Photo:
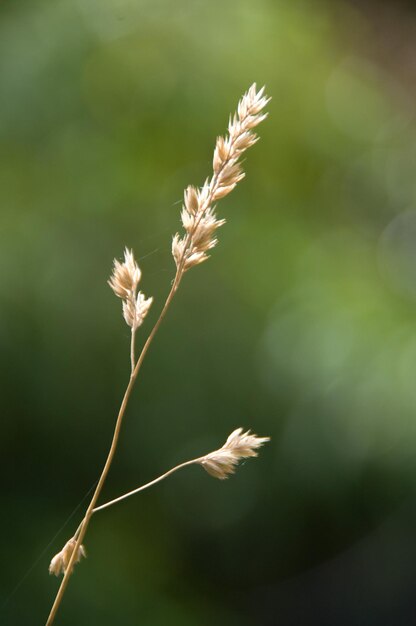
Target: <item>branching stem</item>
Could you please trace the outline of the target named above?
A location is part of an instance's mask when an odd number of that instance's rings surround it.
[[[92,513],[94,514],[112,506],[140,492],[145,490],[162,481],[177,471],[183,468],[191,465],[200,463],[203,457],[200,457],[187,461],[177,465],[155,479],[110,501],[103,504],[93,509]],[[73,538],[77,539],[82,527],[84,519],[80,524]]]
[[[178,268],[170,291],[158,319],[155,324],[144,345],[137,361],[132,371],[119,411],[109,452],[99,480],[90,503],[87,509],[72,555],[57,593],[47,621],[46,626],[52,625],[66,589],[73,568],[75,557],[86,533],[95,506],[104,484],[114,457],[121,429],[123,419],[133,387],[148,349],[162,322],[179,285],[183,272],[183,263]]]
[[[60,605],[71,575],[76,555],[78,554],[78,550],[83,541],[94,509],[104,484],[113,460],[115,454],[120,433],[123,419],[133,387],[147,352],[163,320],[183,277],[185,258],[192,236],[193,235],[189,234],[182,259],[178,266],[170,291],[160,314],[142,349],[139,357],[133,368],[134,350],[134,335],[132,332],[132,343],[131,348],[132,370],[129,382],[125,391],[116,422],[110,449],[103,469],[92,498],[80,527],[72,555],[62,580],[45,626],[51,626],[53,623]]]
[[[177,270],[171,288],[161,312],[142,349],[136,363],[135,360],[135,330],[132,329],[130,350],[131,374],[118,414],[111,444],[102,472],[93,495],[82,522],[75,535],[76,543],[49,615],[46,626],[52,625],[69,581],[75,560],[86,533],[92,514],[103,509],[158,482],[180,468],[196,462],[196,460],[189,461],[174,468],[155,480],[106,504],[96,507],[97,501],[100,495],[115,455],[123,419],[133,387],[147,352],[162,322],[183,277],[189,253],[192,253],[193,239],[204,215],[212,204],[221,185],[221,176],[227,166],[238,159],[242,151],[252,144],[248,130],[258,124],[265,117],[258,114],[267,103],[268,99],[262,97],[263,89],[256,93],[255,83],[240,101],[238,112],[241,124],[233,131],[229,129],[230,139],[227,153],[222,158],[220,167],[216,168],[208,187],[208,193],[199,207],[198,214],[193,226],[187,230],[182,252],[177,262]],[[239,180],[237,172],[237,177],[230,190]],[[246,146],[241,148],[245,136]],[[241,142],[240,148],[236,148],[237,142]]]

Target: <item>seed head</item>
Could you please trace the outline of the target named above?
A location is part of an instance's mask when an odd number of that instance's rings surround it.
[[[181,216],[184,229],[186,233],[181,239],[179,234],[175,235],[172,245],[172,253],[178,270],[185,271],[209,258],[206,252],[215,246],[217,242],[213,232],[223,224],[225,220],[217,220],[214,213],[213,203],[221,199],[230,193],[244,176],[239,160],[242,154],[259,140],[253,129],[268,116],[261,112],[271,99],[264,95],[264,87],[258,91],[255,82],[243,96],[238,105],[237,112],[230,118],[228,126],[228,134],[217,138],[213,159],[213,177],[207,179],[199,190],[192,186],[188,186],[184,194],[184,203]]]
[[[146,299],[145,295],[141,292],[137,293],[137,289],[141,276],[141,272],[134,258],[133,251],[126,248],[124,254],[124,262],[121,263],[115,259],[114,264],[113,273],[108,282],[115,294],[123,300],[122,306],[123,316],[127,324],[135,331],[143,322],[153,301],[151,297]]]
[[[134,292],[141,278],[141,272],[134,258],[132,250],[125,248],[124,255],[124,262],[120,263],[118,260],[114,259],[114,264],[113,273],[108,282],[108,283],[117,296],[124,299],[128,296],[130,292]]]
[[[49,569],[49,573],[58,576],[65,573],[74,550],[76,544],[76,540],[72,537],[65,545],[62,550],[53,557],[50,564]],[[74,560],[74,563],[78,563],[82,557],[86,558],[86,552],[84,546],[80,545],[77,550],[77,554]]]
[[[239,461],[245,458],[256,457],[258,454],[257,450],[265,443],[271,439],[268,437],[259,437],[249,431],[243,432],[243,428],[238,428],[231,433],[223,446],[219,449],[201,458],[200,463],[209,474],[216,478],[222,479],[226,479],[229,475],[234,473]]]
[[[123,301],[123,316],[128,326],[135,330],[142,324],[148,312],[153,301],[153,297],[146,298],[142,292],[138,292],[137,297],[132,296]]]

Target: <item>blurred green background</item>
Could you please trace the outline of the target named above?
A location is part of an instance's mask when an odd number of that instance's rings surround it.
[[[227,221],[211,260],[188,274],[148,356],[126,416],[119,448],[101,502],[149,480],[175,464],[218,447],[240,425],[272,438],[257,460],[247,462],[229,482],[216,481],[195,466],[92,520],[86,543],[89,558],[77,568],[55,624],[175,626],[292,626],[411,625],[415,614],[416,430],[416,14],[409,3],[253,0],[5,0],[0,11],[0,325],[2,505],[1,625],[44,624],[59,582],[47,575],[49,561],[76,529],[88,500],[81,501],[98,477],[108,449],[116,414],[129,374],[129,332],[121,317],[120,304],[106,284],[114,256],[120,258],[125,245],[133,248],[143,271],[141,287],[155,302],[138,339],[143,342],[162,305],[175,270],[170,254],[171,237],[178,229],[183,187],[202,183],[210,171],[213,148],[240,96],[254,80],[272,96],[269,119],[259,128],[261,139],[245,159],[247,177],[217,209]]]

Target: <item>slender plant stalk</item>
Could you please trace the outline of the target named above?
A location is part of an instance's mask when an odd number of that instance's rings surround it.
[[[195,464],[199,464],[203,462],[204,457],[200,457],[187,461],[177,465],[155,479],[116,498],[93,509],[92,514],[96,513],[112,506],[140,492],[145,490],[167,478],[177,471],[185,467]],[[74,535],[75,540],[77,538],[84,522],[83,519]]]
[[[204,457],[193,459],[182,463],[169,470],[155,479],[141,486],[97,507],[92,510],[92,515],[122,501],[160,482],[168,477],[178,470],[190,465],[200,463]],[[82,527],[84,523],[84,518],[79,525],[73,537],[75,539],[77,539]]]
[[[76,544],[67,568],[56,596],[47,621],[46,626],[52,625],[69,581],[78,549],[84,538],[95,506],[104,484],[113,460],[116,450],[123,419],[134,384],[148,349],[162,322],[179,285],[182,275],[182,268],[178,268],[174,281],[161,313],[144,345],[138,360],[134,367],[121,404],[117,419],[109,452],[99,480],[90,503],[88,507],[77,539]]]
[[[192,240],[192,235],[195,231],[199,223],[200,219],[196,224],[193,232],[188,233],[182,260],[177,269],[175,277],[170,291],[160,315],[146,341],[143,347],[137,362],[133,369],[134,359],[134,334],[132,331],[131,347],[132,369],[131,376],[122,401],[116,423],[112,441],[108,455],[98,483],[90,503],[87,509],[72,555],[58,591],[47,621],[46,626],[52,625],[69,581],[78,550],[83,541],[96,503],[103,487],[115,454],[123,419],[133,387],[148,349],[162,322],[177,290],[181,281],[184,272],[185,254]],[[214,177],[210,198],[211,202],[215,191],[218,177]]]
[[[241,435],[242,429],[233,432],[221,450],[201,458],[186,462],[177,466],[153,481],[106,504],[96,507],[97,503],[115,455],[124,416],[132,390],[148,350],[164,318],[185,273],[188,269],[208,259],[206,252],[216,245],[217,240],[212,237],[214,230],[223,224],[225,220],[216,220],[212,203],[230,193],[244,175],[238,162],[242,153],[258,140],[252,129],[266,117],[261,111],[269,100],[263,96],[263,89],[256,93],[255,83],[240,101],[237,115],[230,119],[228,138],[218,137],[213,161],[214,175],[204,185],[199,192],[193,187],[188,187],[185,193],[185,206],[181,216],[186,233],[182,240],[176,234],[172,244],[172,251],[176,264],[176,272],[171,288],[161,312],[146,341],[135,363],[135,330],[146,314],[152,299],[145,300],[143,294],[136,294],[137,285],[140,279],[140,271],[135,262],[132,253],[126,250],[124,266],[115,261],[115,270],[110,285],[118,296],[123,299],[123,313],[126,321],[132,328],[130,349],[131,375],[121,403],[114,430],[111,445],[100,477],[84,518],[73,539],[75,543],[47,621],[46,626],[52,626],[66,589],[93,513],[103,509],[162,480],[180,468],[197,462],[203,464],[207,471],[218,478],[225,478],[233,469],[239,458],[256,455],[254,449],[264,441],[247,434]],[[126,282],[126,276],[131,278],[131,287]]]
[[[46,623],[46,626],[52,626],[64,594],[67,587],[79,547],[83,541],[95,506],[104,484],[113,460],[116,450],[121,429],[123,419],[133,387],[148,349],[162,322],[177,290],[181,281],[184,270],[185,251],[184,250],[183,261],[179,265],[170,291],[158,319],[155,324],[144,345],[132,372],[122,401],[118,415],[109,452],[99,480],[90,503],[88,507],[72,554],[69,563],[62,580]],[[188,243],[191,241],[192,235],[189,233],[187,237]],[[132,334],[132,345],[134,340],[133,332]],[[133,346],[130,351],[133,353]]]
[[[180,469],[200,462],[200,458],[196,458],[182,463],[169,470],[160,476],[153,480],[116,498],[95,508],[92,513],[96,513],[107,508],[140,492],[160,482],[168,477]]]
[[[131,372],[133,373],[135,366],[135,335],[136,329],[134,326],[131,331],[131,346],[130,350],[131,368]]]

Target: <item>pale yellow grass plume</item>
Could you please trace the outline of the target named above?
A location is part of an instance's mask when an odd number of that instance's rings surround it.
[[[257,92],[255,82],[243,96],[238,105],[237,111],[230,119],[228,126],[228,134],[224,137],[218,136],[213,159],[213,174],[200,189],[190,186],[185,190],[183,207],[181,217],[186,234],[182,237],[177,233],[174,237],[172,244],[172,253],[177,267],[180,271],[184,271],[209,259],[207,252],[217,244],[217,240],[214,235],[216,229],[225,223],[224,219],[217,220],[213,203],[229,194],[245,175],[240,164],[239,160],[243,153],[259,139],[253,130],[257,125],[267,117],[267,113],[261,113],[270,99],[264,95],[264,87]]]
[[[74,550],[76,543],[76,538],[71,538],[65,545],[62,550],[53,557],[50,564],[49,569],[49,573],[58,576],[65,573]],[[85,547],[81,544],[78,548],[77,553],[74,559],[74,563],[78,563],[82,557],[86,557]]]
[[[108,282],[115,294],[123,300],[122,306],[124,319],[132,330],[136,330],[143,322],[153,301],[153,298],[146,298],[142,292],[137,293],[137,289],[141,276],[141,272],[134,258],[133,251],[126,248],[124,254],[124,262],[121,263],[115,259],[114,262],[113,272]]]
[[[258,456],[258,448],[271,439],[268,437],[259,437],[249,431],[243,432],[243,428],[238,428],[231,433],[223,446],[219,449],[197,460],[211,476],[221,479],[224,479],[235,472],[236,467],[241,460],[245,458],[254,457]]]

